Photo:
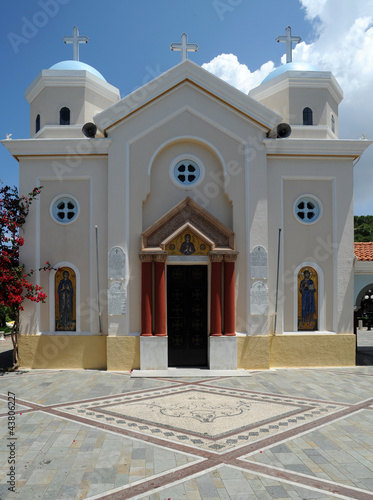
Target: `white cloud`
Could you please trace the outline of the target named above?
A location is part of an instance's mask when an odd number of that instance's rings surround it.
[[[214,74],[233,86],[245,93],[247,93],[253,88],[259,85],[262,81],[274,68],[274,63],[269,61],[262,65],[261,68],[253,72],[244,64],[239,63],[236,55],[223,53],[213,59],[208,63],[203,64],[202,67]]]
[[[314,25],[314,38],[311,43],[302,42],[293,49],[293,60],[309,62],[321,70],[331,71],[343,89],[344,97],[339,109],[340,136],[344,138],[359,138],[363,132],[369,140],[373,140],[373,100],[371,96],[373,89],[373,0],[299,0],[307,19]],[[255,71],[251,72],[246,65],[240,63],[234,54],[221,54],[203,67],[246,93],[260,83],[274,67],[273,62],[268,61]],[[373,146],[364,155],[356,168],[355,177],[355,214],[373,213]]]

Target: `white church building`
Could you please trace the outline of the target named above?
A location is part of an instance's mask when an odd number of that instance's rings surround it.
[[[41,71],[25,92],[30,106],[30,138],[1,141],[20,165],[20,194],[28,193],[36,186],[43,186],[38,201],[33,204],[26,225],[21,260],[29,268],[39,268],[48,260],[56,270],[38,274],[35,278],[48,296],[45,304],[27,303],[21,317],[20,364],[22,368],[68,368],[151,371],[184,368],[236,371],[282,367],[351,366],[355,364],[355,337],[353,333],[354,282],[353,203],[353,165],[371,143],[365,140],[344,140],[338,138],[338,109],[343,93],[332,73],[290,60],[292,43],[296,40],[287,29],[287,63],[275,70],[247,96],[186,58],[189,52],[199,48],[182,35],[182,43],[170,47],[181,52],[181,62],[124,98],[97,70],[78,60],[79,32],[73,28],[74,58]]]

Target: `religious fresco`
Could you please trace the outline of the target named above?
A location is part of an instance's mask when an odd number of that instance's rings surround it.
[[[169,255],[208,255],[208,252],[212,249],[204,241],[189,230],[186,230],[178,236],[167,245],[166,246],[166,250]]]
[[[307,266],[300,269],[298,276],[298,331],[316,331],[318,328],[318,279],[317,272],[311,266]]]
[[[55,327],[56,331],[76,331],[76,276],[74,271],[68,267],[62,267],[57,270],[55,277]]]

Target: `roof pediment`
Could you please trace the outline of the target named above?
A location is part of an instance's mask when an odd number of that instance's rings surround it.
[[[281,122],[281,116],[260,103],[189,60],[180,63],[133,92],[94,117],[96,123],[100,129],[106,131],[118,123],[157,100],[164,97],[170,92],[183,85],[191,85],[207,95],[250,120],[255,122],[266,130],[270,130]]]
[[[186,230],[195,234],[215,251],[227,252],[231,252],[235,250],[235,236],[233,232],[222,223],[193,200],[187,197],[157,221],[142,234],[142,252],[155,252],[164,251],[167,245],[176,237]]]

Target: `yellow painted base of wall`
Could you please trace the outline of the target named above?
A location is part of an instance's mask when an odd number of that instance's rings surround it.
[[[289,335],[283,334],[270,337],[270,368],[277,368],[302,367],[324,367],[355,366],[356,362],[356,336],[353,334],[311,334]]]
[[[121,337],[93,336],[73,336],[19,335],[19,350],[20,368],[31,369],[95,369],[113,371],[128,371],[140,368],[140,337],[135,336]],[[295,335],[284,334],[273,336],[255,336],[237,337],[237,369],[262,370],[273,368],[321,367],[355,366],[356,360],[356,338],[354,334],[305,334]]]
[[[105,370],[107,364],[106,341],[107,337],[103,336],[65,336],[33,335],[19,335],[19,354],[20,368],[33,369],[100,369]]]
[[[245,369],[249,370],[262,369],[270,369],[270,336],[246,336],[244,337],[237,337],[237,369]]]
[[[121,337],[107,337],[107,371],[128,371],[140,368],[140,337],[134,336],[125,336]]]

